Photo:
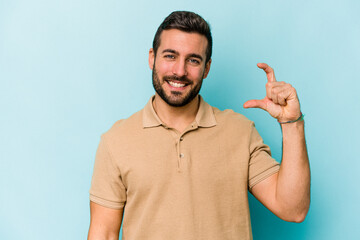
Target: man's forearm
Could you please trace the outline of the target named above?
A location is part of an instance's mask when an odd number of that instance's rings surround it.
[[[298,121],[298,122],[286,124],[282,124],[283,140],[283,155],[276,188],[276,198],[284,208],[284,211],[290,215],[295,217],[295,221],[300,221],[304,220],[310,205],[310,172],[309,163],[305,140],[304,127],[304,121]]]

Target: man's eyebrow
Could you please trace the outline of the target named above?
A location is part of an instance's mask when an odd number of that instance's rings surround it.
[[[178,52],[172,49],[165,49],[161,52],[163,53],[167,52],[171,53],[178,54]]]
[[[202,62],[203,60],[203,59],[201,55],[193,53],[194,54],[190,54],[189,57],[192,57],[200,59]]]
[[[163,53],[167,53],[165,52],[176,54],[178,55],[179,53],[176,51],[172,49],[165,49],[161,52]],[[193,54],[189,54],[188,57],[192,57],[200,59],[202,62],[203,60],[202,56],[198,54],[192,53]]]

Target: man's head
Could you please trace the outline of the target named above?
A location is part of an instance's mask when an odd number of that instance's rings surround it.
[[[168,16],[163,21],[158,28],[153,41],[153,49],[156,56],[159,45],[160,47],[161,41],[160,36],[164,30],[177,29],[184,32],[193,33],[197,33],[206,37],[208,43],[206,51],[206,63],[211,59],[212,51],[212,37],[210,27],[209,25],[202,17],[195,13],[187,11],[174,11]]]
[[[211,62],[212,40],[209,26],[206,21],[196,14],[191,12],[173,12],[167,17],[159,27],[154,37],[153,46],[149,53],[149,65],[153,72],[153,84],[157,94],[170,106],[179,107],[184,106],[193,100],[198,94],[202,85],[202,81],[207,75],[209,71]]]

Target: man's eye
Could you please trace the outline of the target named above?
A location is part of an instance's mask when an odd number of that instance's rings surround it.
[[[189,62],[193,64],[201,64],[199,63],[201,62],[196,59],[189,59]]]
[[[164,57],[167,58],[172,59],[176,58],[172,55],[165,55]]]

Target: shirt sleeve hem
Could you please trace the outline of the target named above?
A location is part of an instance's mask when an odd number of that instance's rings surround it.
[[[249,190],[251,193],[252,188],[257,184],[262,181],[274,174],[278,172],[280,168],[280,165],[276,165],[268,169],[262,173],[255,177],[249,180]]]
[[[91,201],[105,207],[115,209],[123,209],[125,202],[117,202],[104,199],[91,194],[90,195],[90,201]]]

